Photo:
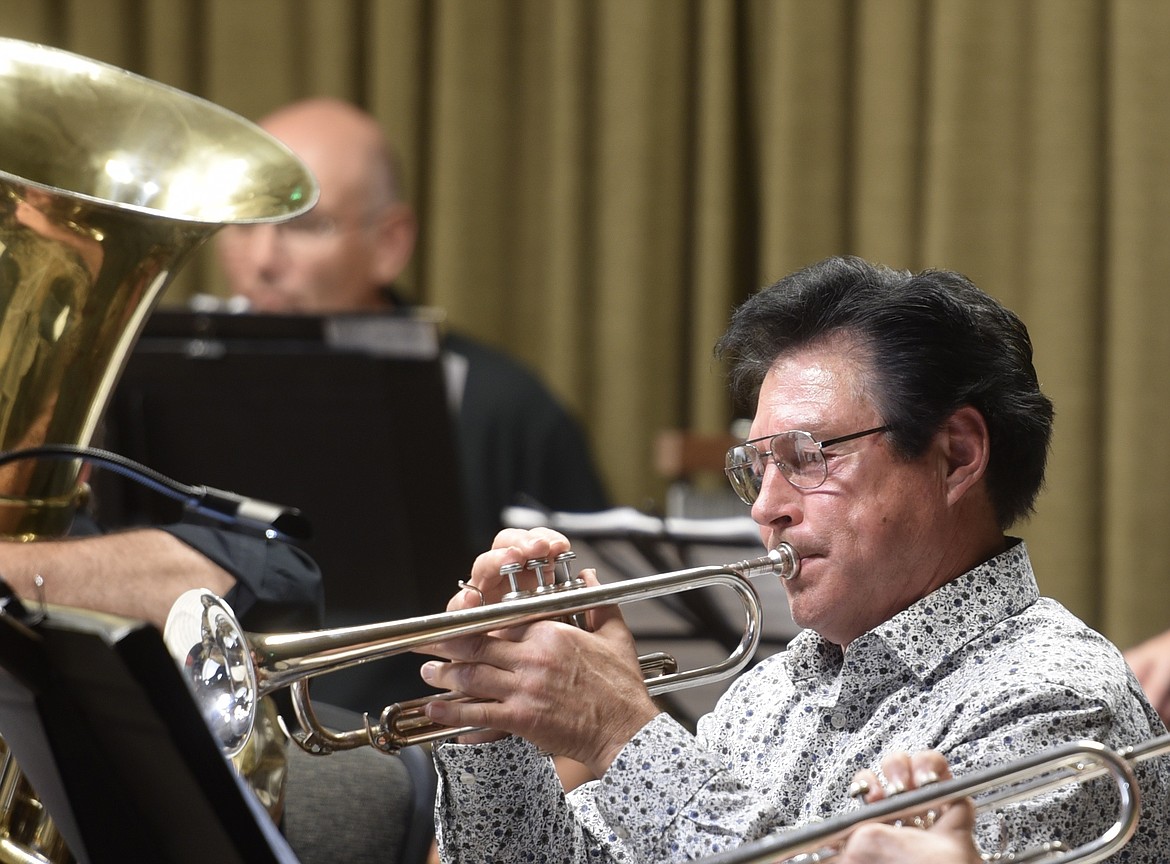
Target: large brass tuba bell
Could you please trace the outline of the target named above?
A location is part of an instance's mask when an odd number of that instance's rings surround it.
[[[318,198],[315,180],[292,152],[250,122],[214,104],[118,68],[57,49],[9,39],[0,42],[0,452],[48,444],[89,445],[120,372],[147,316],[172,278],[197,247],[223,225],[287,220],[310,208]],[[65,534],[84,489],[79,462],[21,461],[0,467],[0,538],[31,540]],[[4,768],[0,861],[57,860],[56,839],[46,818],[18,832],[14,811],[36,810],[40,805],[14,767]]]
[[[0,358],[0,451],[50,443],[89,444],[126,357],[165,286],[198,245],[224,224],[282,220],[308,209],[316,201],[316,183],[306,169],[282,144],[241,118],[213,104],[114,67],[48,47],[0,39]],[[0,534],[16,538],[58,535],[67,530],[78,491],[79,465],[68,462],[20,462],[0,468]]]

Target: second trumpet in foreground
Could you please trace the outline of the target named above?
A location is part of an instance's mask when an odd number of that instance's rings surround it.
[[[1164,735],[1115,752],[1096,741],[1070,741],[1010,762],[986,767],[955,778],[889,797],[851,812],[766,837],[703,860],[705,864],[808,864],[833,860],[858,827],[865,824],[901,824],[903,819],[911,823],[925,813],[935,813],[963,798],[972,797],[978,813],[992,813],[1011,804],[1035,799],[1059,788],[1109,777],[1116,794],[1116,820],[1098,835],[1072,848],[1056,838],[1038,841],[1036,837],[1021,838],[1024,848],[1010,848],[1009,838],[1005,838],[1005,851],[984,855],[985,860],[1019,862],[1059,861],[1063,864],[1088,864],[1105,860],[1128,844],[1137,827],[1141,811],[1141,790],[1134,769],[1137,764],[1170,753],[1170,735]]]

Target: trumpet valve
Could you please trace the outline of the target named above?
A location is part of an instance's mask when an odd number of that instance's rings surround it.
[[[570,550],[558,555],[553,559],[554,571],[554,584],[559,589],[574,587],[578,587],[584,584],[583,580],[572,575],[570,571],[570,565],[577,558],[576,553]]]
[[[509,590],[501,600],[508,601],[553,591],[584,586],[584,581],[571,573],[570,566],[577,553],[567,551],[556,556],[551,563],[547,557],[530,559],[523,564],[513,563],[501,565],[499,573],[508,580]],[[536,585],[531,589],[523,589],[519,583],[519,574],[524,571],[529,571],[535,575]]]
[[[580,577],[574,576],[569,567],[577,556],[571,549],[558,555],[553,559],[554,575],[554,588],[559,591],[584,587],[586,583]],[[588,618],[584,613],[578,612],[568,616],[565,621],[581,629],[588,629]]]
[[[517,576],[524,567],[517,563],[511,563],[500,566],[500,573],[509,581],[510,591],[503,596],[504,601],[515,599],[522,596],[527,592],[521,591],[517,580]]]
[[[537,558],[528,560],[525,565],[525,569],[532,571],[536,575],[537,586],[533,592],[538,594],[544,592],[553,588],[553,583],[546,581],[545,569],[549,566],[549,558]]]
[[[553,586],[546,582],[545,569],[549,563],[548,558],[530,559],[524,564],[513,563],[502,565],[499,572],[508,580],[510,589],[501,599],[505,602],[539,594],[550,590]],[[536,577],[536,587],[532,589],[524,589],[519,585],[518,575],[525,570],[533,572]]]

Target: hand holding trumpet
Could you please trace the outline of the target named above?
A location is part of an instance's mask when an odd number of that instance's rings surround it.
[[[619,751],[640,728],[659,713],[646,688],[632,637],[616,607],[596,607],[585,612],[588,630],[550,619],[481,635],[450,639],[424,649],[444,660],[425,663],[421,672],[429,685],[486,701],[434,701],[425,708],[429,719],[442,725],[483,727],[523,737],[550,753],[567,756],[585,764],[597,777],[603,774]],[[508,529],[498,534],[492,549],[476,558],[468,585],[448,603],[449,611],[500,602],[513,586],[500,574],[503,566],[553,558],[570,549],[566,537],[549,529]],[[487,732],[459,739],[467,743],[500,737]],[[525,589],[535,587],[535,575],[522,569]],[[591,570],[579,575],[588,585],[598,584]]]
[[[874,823],[863,823],[853,832],[842,851],[840,864],[981,864],[983,859],[974,845],[973,836],[975,814],[973,805],[968,798],[949,805],[938,817],[926,820],[926,831],[907,830],[903,827]],[[950,778],[951,774],[943,755],[935,751],[923,751],[914,754],[896,753],[883,759],[881,769],[885,784],[871,771],[859,772],[855,779],[855,787],[864,790],[865,802],[870,803],[883,799],[887,793],[894,794]]]

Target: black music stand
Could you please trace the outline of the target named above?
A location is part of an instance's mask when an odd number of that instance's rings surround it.
[[[213,739],[157,629],[142,622],[80,610],[52,607],[40,622],[11,613],[11,605],[0,616],[0,732],[76,857],[82,862],[126,860],[179,864],[296,862],[295,857],[252,792],[245,788]]]
[[[312,525],[313,537],[300,545],[322,566],[328,626],[367,623],[441,611],[474,557],[467,547],[458,457],[440,357],[438,329],[433,320],[401,315],[288,316],[162,311],[149,318],[107,411],[106,447],[183,482],[217,487],[300,509]],[[357,710],[381,711],[381,705],[426,693],[417,674],[418,656],[403,656],[323,677],[312,686],[316,697]],[[175,502],[107,472],[96,483],[99,519],[106,524],[160,524],[181,516]]]

